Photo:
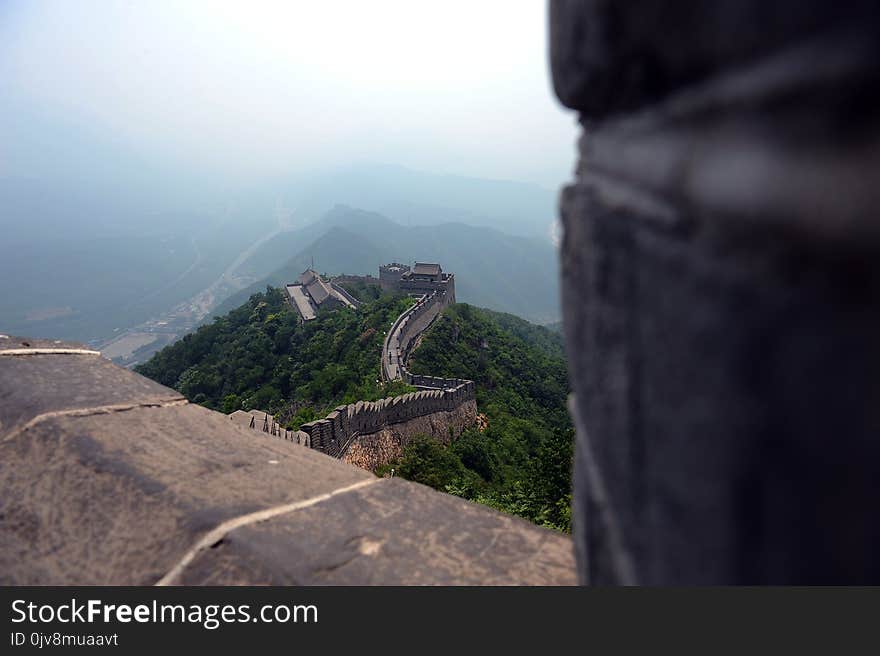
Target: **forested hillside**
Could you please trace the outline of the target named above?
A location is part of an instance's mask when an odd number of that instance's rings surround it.
[[[478,408],[489,420],[485,431],[469,430],[447,448],[432,440],[418,440],[408,446],[401,461],[392,465],[404,477],[483,503],[553,528],[570,531],[570,493],[573,429],[566,408],[568,385],[561,335],[513,316],[460,304],[447,308],[416,349],[409,365],[412,372],[476,380]]]
[[[403,458],[379,471],[385,474],[393,466],[399,475],[560,530],[570,530],[570,472],[573,430],[565,406],[568,389],[561,335],[510,315],[459,304],[446,308],[415,351],[410,364],[412,372],[476,380],[478,409],[489,422],[484,430],[470,429],[448,447],[428,437],[414,439],[405,450]],[[365,303],[360,308],[321,312],[316,320],[302,325],[280,289],[272,288],[251,297],[245,304],[156,354],[136,371],[182,392],[190,400],[221,411],[258,408],[279,414],[283,424],[292,427],[322,417],[339,404],[392,396],[412,390],[401,382],[384,385],[378,382],[383,333],[412,300],[380,293],[377,286],[354,285],[348,289]]]
[[[178,390],[191,401],[228,413],[238,409],[261,409],[280,414],[282,421],[291,427],[322,417],[339,404],[392,396],[412,389],[400,383],[384,385],[378,383],[382,340],[393,321],[412,301],[405,298],[377,294],[377,288],[352,290],[370,301],[357,310],[345,309],[320,313],[316,320],[302,324],[287,302],[283,290],[268,287],[266,292],[253,295],[245,304],[159,352],[152,359],[136,368],[139,373]]]

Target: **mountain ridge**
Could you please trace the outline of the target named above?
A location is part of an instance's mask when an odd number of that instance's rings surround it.
[[[214,315],[229,311],[244,302],[251,294],[292,281],[306,268],[312,266],[319,271],[331,275],[376,275],[379,265],[392,261],[410,262],[414,259],[439,262],[444,270],[456,273],[456,292],[458,300],[503,312],[508,312],[540,324],[558,320],[560,315],[558,292],[556,251],[550,243],[537,239],[506,234],[496,229],[451,222],[437,225],[403,226],[377,213],[341,205],[337,205],[318,221],[298,231],[286,233],[268,248],[276,253],[305,238],[313,239],[295,255],[245,289],[230,297],[214,311]],[[250,259],[265,260],[268,256],[264,249]]]

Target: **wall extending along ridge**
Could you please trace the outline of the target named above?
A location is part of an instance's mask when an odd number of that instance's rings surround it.
[[[385,380],[394,380],[401,379],[408,384],[435,389],[444,389],[448,387],[455,387],[467,381],[426,376],[415,376],[406,369],[405,363],[419,336],[430,326],[440,313],[452,300],[450,295],[444,290],[439,290],[421,297],[416,304],[400,315],[392,326],[383,345],[382,356],[382,375]]]
[[[384,380],[401,380],[420,389],[415,392],[371,402],[363,401],[338,407],[325,418],[304,424],[298,431],[290,431],[283,428],[261,410],[237,411],[229,416],[237,424],[310,447],[337,458],[344,458],[353,444],[358,446],[350,461],[372,469],[399,456],[410,438],[418,434],[426,434],[442,440],[452,439],[475,423],[477,415],[475,383],[469,380],[411,374],[404,363],[421,335],[433,322],[445,306],[454,301],[454,292],[444,289],[424,295],[411,307],[398,316],[383,343],[381,372]],[[334,283],[334,289],[344,291]]]
[[[285,430],[261,410],[234,412],[229,418],[240,425],[307,446],[337,458],[343,458],[354,443],[359,443],[355,460],[360,463],[370,463],[371,469],[389,460],[382,453],[399,457],[402,448],[414,435],[422,433],[442,439],[456,437],[476,420],[475,382],[469,380],[412,374],[405,368],[405,361],[420,335],[429,327],[449,301],[450,295],[443,289],[422,297],[396,319],[382,347],[382,375],[385,380],[402,380],[421,389],[415,392],[371,402],[363,401],[338,407],[325,418],[302,425],[299,431]],[[371,445],[378,444],[377,439],[386,445],[367,455]]]
[[[396,288],[393,283],[384,278],[377,278],[371,275],[357,275],[341,274],[332,278],[332,282],[340,284],[348,283],[372,285],[378,286],[385,291],[389,291]]]
[[[444,444],[449,444],[467,428],[475,425],[477,420],[477,408],[475,400],[467,400],[453,410],[433,412],[407,421],[391,424],[376,432],[365,435],[357,435],[341,458],[343,461],[374,472],[380,466],[400,459],[407,444],[417,435],[427,435]]]
[[[382,375],[385,380],[400,379],[423,390],[373,402],[362,401],[337,408],[324,419],[304,424],[294,436],[295,441],[305,443],[306,438],[311,447],[338,458],[343,458],[354,442],[360,443],[358,451],[363,452],[369,442],[366,438],[384,431],[385,438],[392,437],[398,447],[402,447],[414,434],[426,432],[436,437],[448,437],[448,430],[452,429],[453,436],[457,436],[476,419],[475,385],[473,381],[410,374],[405,366],[405,361],[419,336],[429,327],[449,301],[450,297],[444,289],[424,296],[397,318],[388,333],[382,349]],[[443,413],[443,421],[429,422],[416,422],[415,420]],[[359,456],[359,460],[369,461],[372,467],[382,464],[383,458]]]
[[[476,417],[475,388],[473,381],[468,381],[454,388],[439,390],[423,390],[372,402],[362,401],[337,408],[325,418],[301,426],[300,432],[307,434],[310,446],[334,457],[342,457],[353,441],[361,437],[380,432],[386,428],[438,413],[457,412],[463,405],[473,406],[473,416]],[[457,427],[456,436],[467,426]],[[304,439],[301,435],[294,438]]]
[[[335,280],[330,283],[333,290],[335,291],[346,300],[355,308],[359,307],[363,303],[356,299],[339,284]]]

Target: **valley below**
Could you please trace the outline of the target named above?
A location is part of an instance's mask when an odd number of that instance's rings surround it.
[[[104,356],[118,364],[129,368],[147,360],[155,353],[191,331],[204,321],[225,299],[254,282],[256,278],[241,271],[242,266],[264,244],[291,228],[289,224],[280,220],[275,229],[261,236],[246,247],[222,273],[216,280],[193,296],[168,310],[137,325],[123,330],[108,340],[95,340],[89,344],[101,351]]]

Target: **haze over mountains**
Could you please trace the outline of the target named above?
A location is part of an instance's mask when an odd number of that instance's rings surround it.
[[[456,294],[459,301],[513,313],[537,323],[555,322],[559,315],[555,249],[549,240],[512,236],[491,228],[471,226],[459,223],[407,227],[378,214],[338,204],[319,221],[299,231],[280,235],[257,251],[243,266],[245,272],[253,276],[264,270],[266,262],[277,261],[278,252],[298,252],[279,267],[254,284],[229,298],[215,313],[221,314],[241,304],[253,293],[294,280],[306,268],[313,265],[317,270],[333,275],[343,274],[376,275],[379,263],[395,261],[409,264],[414,260],[439,262],[446,270],[456,273]]]
[[[325,272],[373,273],[384,260],[435,259],[459,276],[459,296],[476,304],[517,313],[536,321],[557,320],[553,247],[557,190],[571,170],[578,123],[552,96],[547,63],[547,11],[542,3],[454,2],[443,7],[408,2],[322,3],[195,1],[172,7],[162,3],[45,3],[5,0],[0,6],[0,332],[83,341],[130,365],[151,343],[172,340],[208,320],[231,295],[312,261]],[[370,230],[353,219],[319,222],[338,204],[382,216]]]
[[[339,169],[276,181],[209,200],[196,188],[190,198],[148,199],[90,189],[57,188],[39,181],[0,180],[0,205],[5,238],[0,244],[0,332],[78,340],[101,346],[128,332],[162,337],[156,348],[202,322],[243,302],[252,291],[290,281],[312,262],[323,273],[375,274],[378,264],[388,261],[435,260],[458,275],[458,295],[461,301],[510,312],[540,323],[558,320],[555,250],[550,239],[555,194],[539,185],[430,174],[393,166],[361,163]],[[141,337],[132,350],[152,338]]]
[[[297,210],[308,216],[318,217],[337,203],[374,211],[404,225],[421,225],[456,222],[495,228],[514,235],[547,237],[556,215],[556,192],[532,183],[482,179],[451,175],[437,175],[386,164],[359,163],[327,174],[307,175],[297,180],[298,196]]]

